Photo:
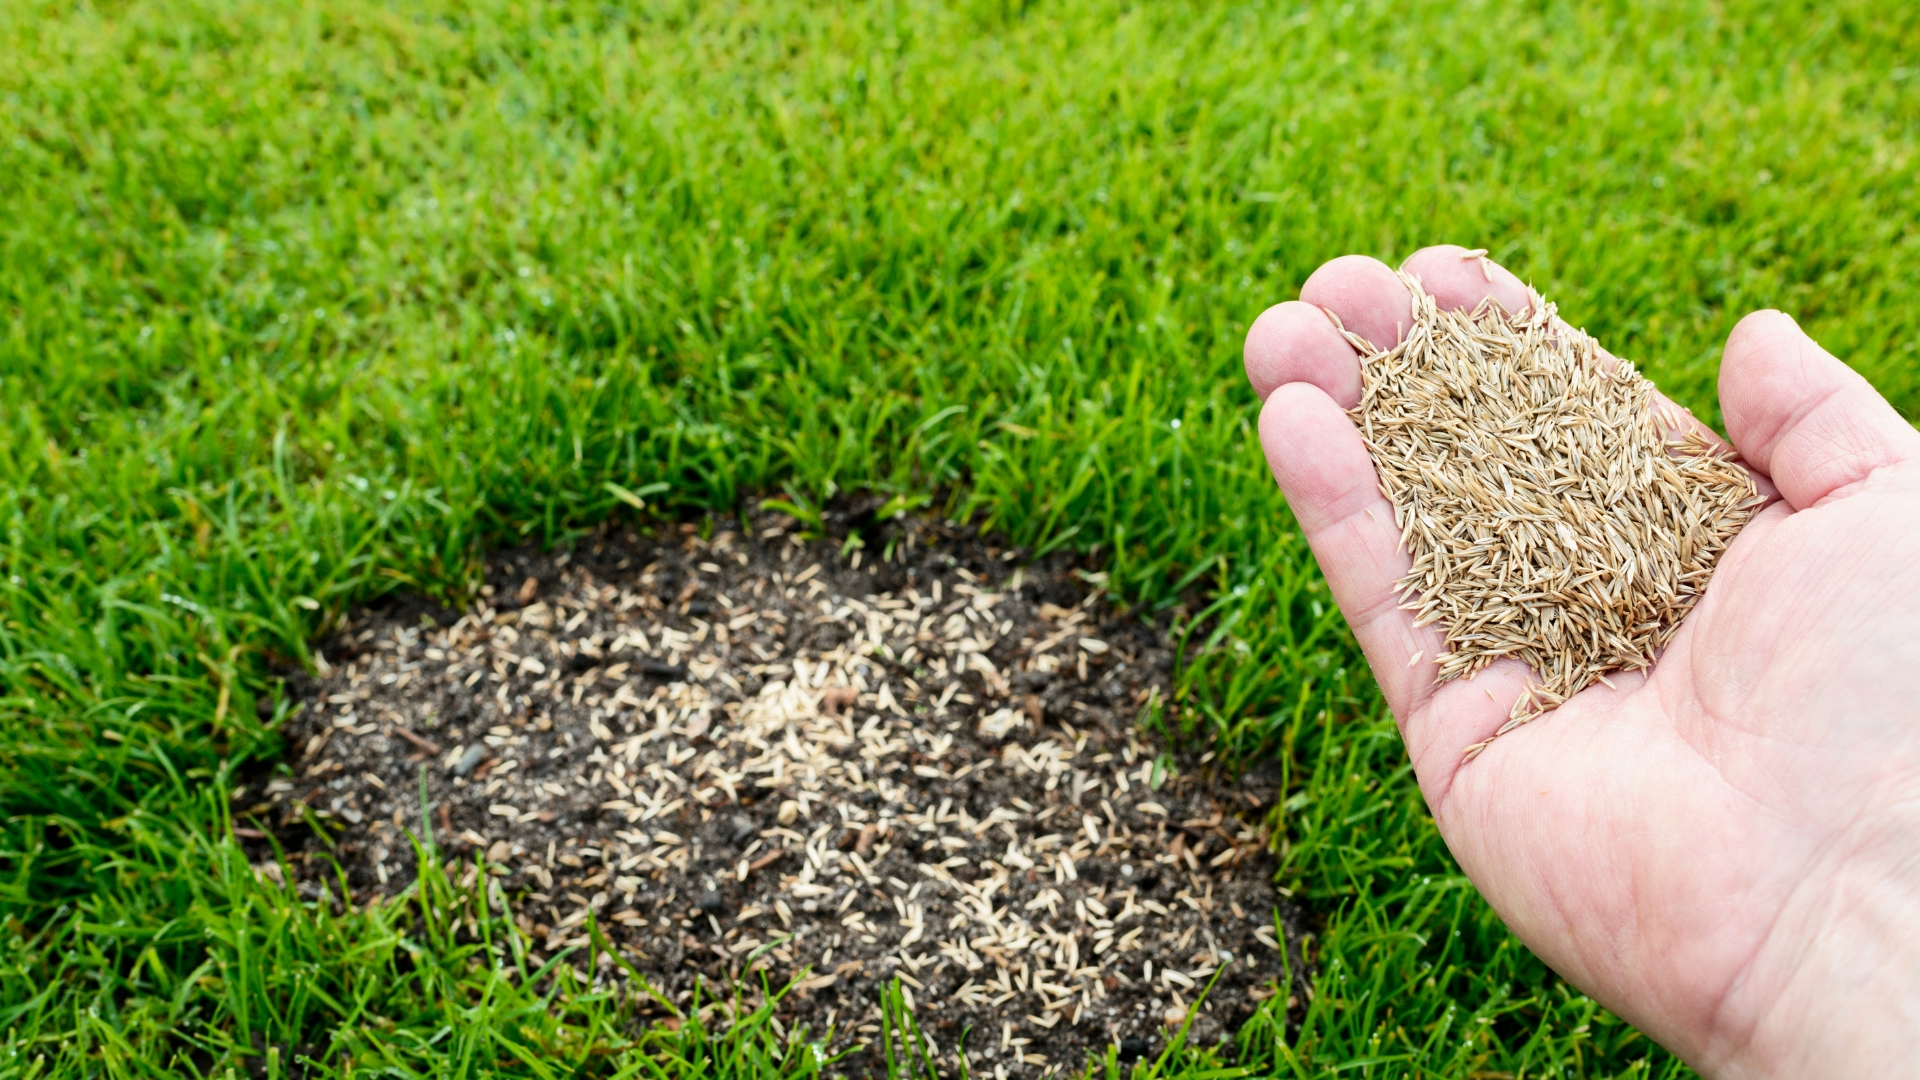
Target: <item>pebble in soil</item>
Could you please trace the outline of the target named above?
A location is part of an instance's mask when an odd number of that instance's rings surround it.
[[[293,679],[305,706],[289,725],[292,760],[253,795],[253,824],[278,832],[311,891],[339,865],[362,896],[396,894],[409,882],[422,793],[441,844],[480,854],[511,898],[534,961],[581,943],[590,910],[633,965],[671,1000],[688,1001],[696,980],[797,981],[775,1016],[844,1048],[877,1036],[879,986],[898,977],[947,1066],[964,1027],[972,1072],[1013,1076],[1079,1069],[1090,1052],[1157,1053],[1217,975],[1188,1038],[1219,1041],[1286,983],[1281,937],[1295,943],[1298,913],[1276,892],[1262,824],[1277,792],[1267,772],[1228,778],[1164,753],[1137,720],[1164,701],[1172,653],[1154,624],[1121,610],[1064,556],[1023,568],[970,532],[932,522],[894,522],[849,560],[835,541],[805,542],[770,515],[750,534],[665,528],[653,536],[602,531],[567,553],[505,552],[493,561],[480,599],[458,613],[406,598],[357,614],[322,648],[318,676]],[[331,855],[300,824],[312,815],[333,834]]]

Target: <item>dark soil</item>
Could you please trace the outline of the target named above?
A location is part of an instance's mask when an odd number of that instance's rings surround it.
[[[1138,721],[1165,702],[1172,652],[1153,622],[1119,610],[1067,556],[1024,567],[967,531],[922,521],[870,526],[866,550],[795,538],[790,519],[767,515],[750,535],[668,527],[652,537],[603,530],[566,553],[502,552],[478,603],[465,612],[404,598],[355,615],[322,650],[321,676],[293,678],[304,707],[289,724],[289,768],[236,799],[292,853],[291,871],[307,884],[329,879],[335,858],[361,900],[406,888],[423,809],[443,848],[484,854],[539,957],[584,944],[588,911],[659,991],[675,1001],[754,972],[799,983],[775,1015],[841,1048],[877,1033],[879,986],[898,977],[947,1066],[963,1029],[972,1072],[996,1077],[1073,1070],[1114,1043],[1128,1056],[1159,1051],[1220,970],[1188,1038],[1225,1040],[1265,997],[1286,992],[1276,923],[1297,952],[1298,913],[1275,890],[1263,826],[1276,778],[1257,772],[1229,779],[1165,753]],[[334,854],[314,842],[307,813],[334,829]],[[611,962],[584,977],[618,978]]]

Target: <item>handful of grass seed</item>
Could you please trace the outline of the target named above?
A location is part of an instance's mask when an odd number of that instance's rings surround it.
[[[1718,558],[1761,503],[1749,472],[1680,417],[1654,408],[1653,386],[1627,362],[1606,356],[1591,337],[1559,320],[1554,306],[1534,296],[1527,312],[1512,315],[1489,299],[1472,312],[1442,311],[1416,279],[1401,273],[1414,298],[1414,325],[1400,344],[1384,351],[1341,329],[1362,355],[1363,395],[1352,415],[1363,435],[1414,565],[1398,585],[1404,607],[1417,611],[1416,626],[1445,620],[1447,651],[1437,658],[1440,682],[1472,675],[1502,656],[1522,660],[1538,674],[1495,737],[1545,713],[1612,670],[1649,668],[1707,585]],[[1468,747],[1469,760],[1488,743]]]

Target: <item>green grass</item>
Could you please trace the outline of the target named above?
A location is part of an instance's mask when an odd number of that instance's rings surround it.
[[[1712,4],[738,3],[46,3],[0,0],[0,480],[5,492],[0,648],[0,1075],[284,1074],[299,1053],[352,1073],[757,1077],[822,1071],[762,1021],[641,1034],[631,1000],[521,971],[495,897],[437,872],[412,900],[362,911],[304,902],[256,879],[226,836],[226,778],[275,750],[287,703],[273,677],[332,613],[393,588],[463,593],[489,544],[566,539],[625,506],[607,483],[650,492],[651,514],[724,514],[768,492],[814,505],[840,491],[928,498],[1032,548],[1096,549],[1118,593],[1151,609],[1204,595],[1203,656],[1182,675],[1190,732],[1234,756],[1277,755],[1289,770],[1282,883],[1323,915],[1316,992],[1300,1030],[1257,1021],[1240,1048],[1257,1073],[1305,1077],[1673,1076],[1686,1070],[1558,980],[1511,938],[1458,874],[1426,817],[1390,722],[1259,457],[1238,357],[1243,327],[1329,256],[1356,250],[1395,260],[1426,242],[1483,244],[1705,417],[1723,335],[1748,308],[1785,307],[1911,415],[1920,402],[1916,147],[1920,145],[1920,15],[1906,4]],[[1217,1077],[1206,1054],[1181,1054],[1163,1073]]]

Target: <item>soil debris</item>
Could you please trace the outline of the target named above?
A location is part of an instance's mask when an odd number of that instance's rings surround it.
[[[1169,754],[1136,720],[1164,703],[1172,653],[1153,624],[1116,609],[1091,575],[1064,556],[1024,568],[967,530],[918,520],[871,529],[867,549],[796,535],[791,519],[763,514],[750,532],[596,533],[569,553],[505,552],[475,606],[455,613],[410,599],[356,615],[325,648],[323,677],[294,680],[306,706],[289,725],[290,771],[235,799],[298,853],[291,870],[315,890],[339,867],[358,893],[393,895],[412,879],[410,842],[425,815],[443,845],[485,857],[540,961],[584,943],[589,913],[655,987],[677,1003],[735,981],[798,982],[775,1016],[839,1048],[877,1038],[880,987],[898,978],[945,1067],[955,1067],[960,1035],[974,1076],[1033,1076],[1082,1068],[1088,1054],[1158,1052],[1216,976],[1189,1039],[1226,1039],[1263,999],[1305,987],[1295,909],[1274,890],[1265,826],[1276,777],[1260,770],[1231,780]],[[312,815],[335,835],[333,856],[300,824]],[[873,1045],[848,1063],[854,1073],[872,1071]],[[581,979],[624,978],[610,961]]]

